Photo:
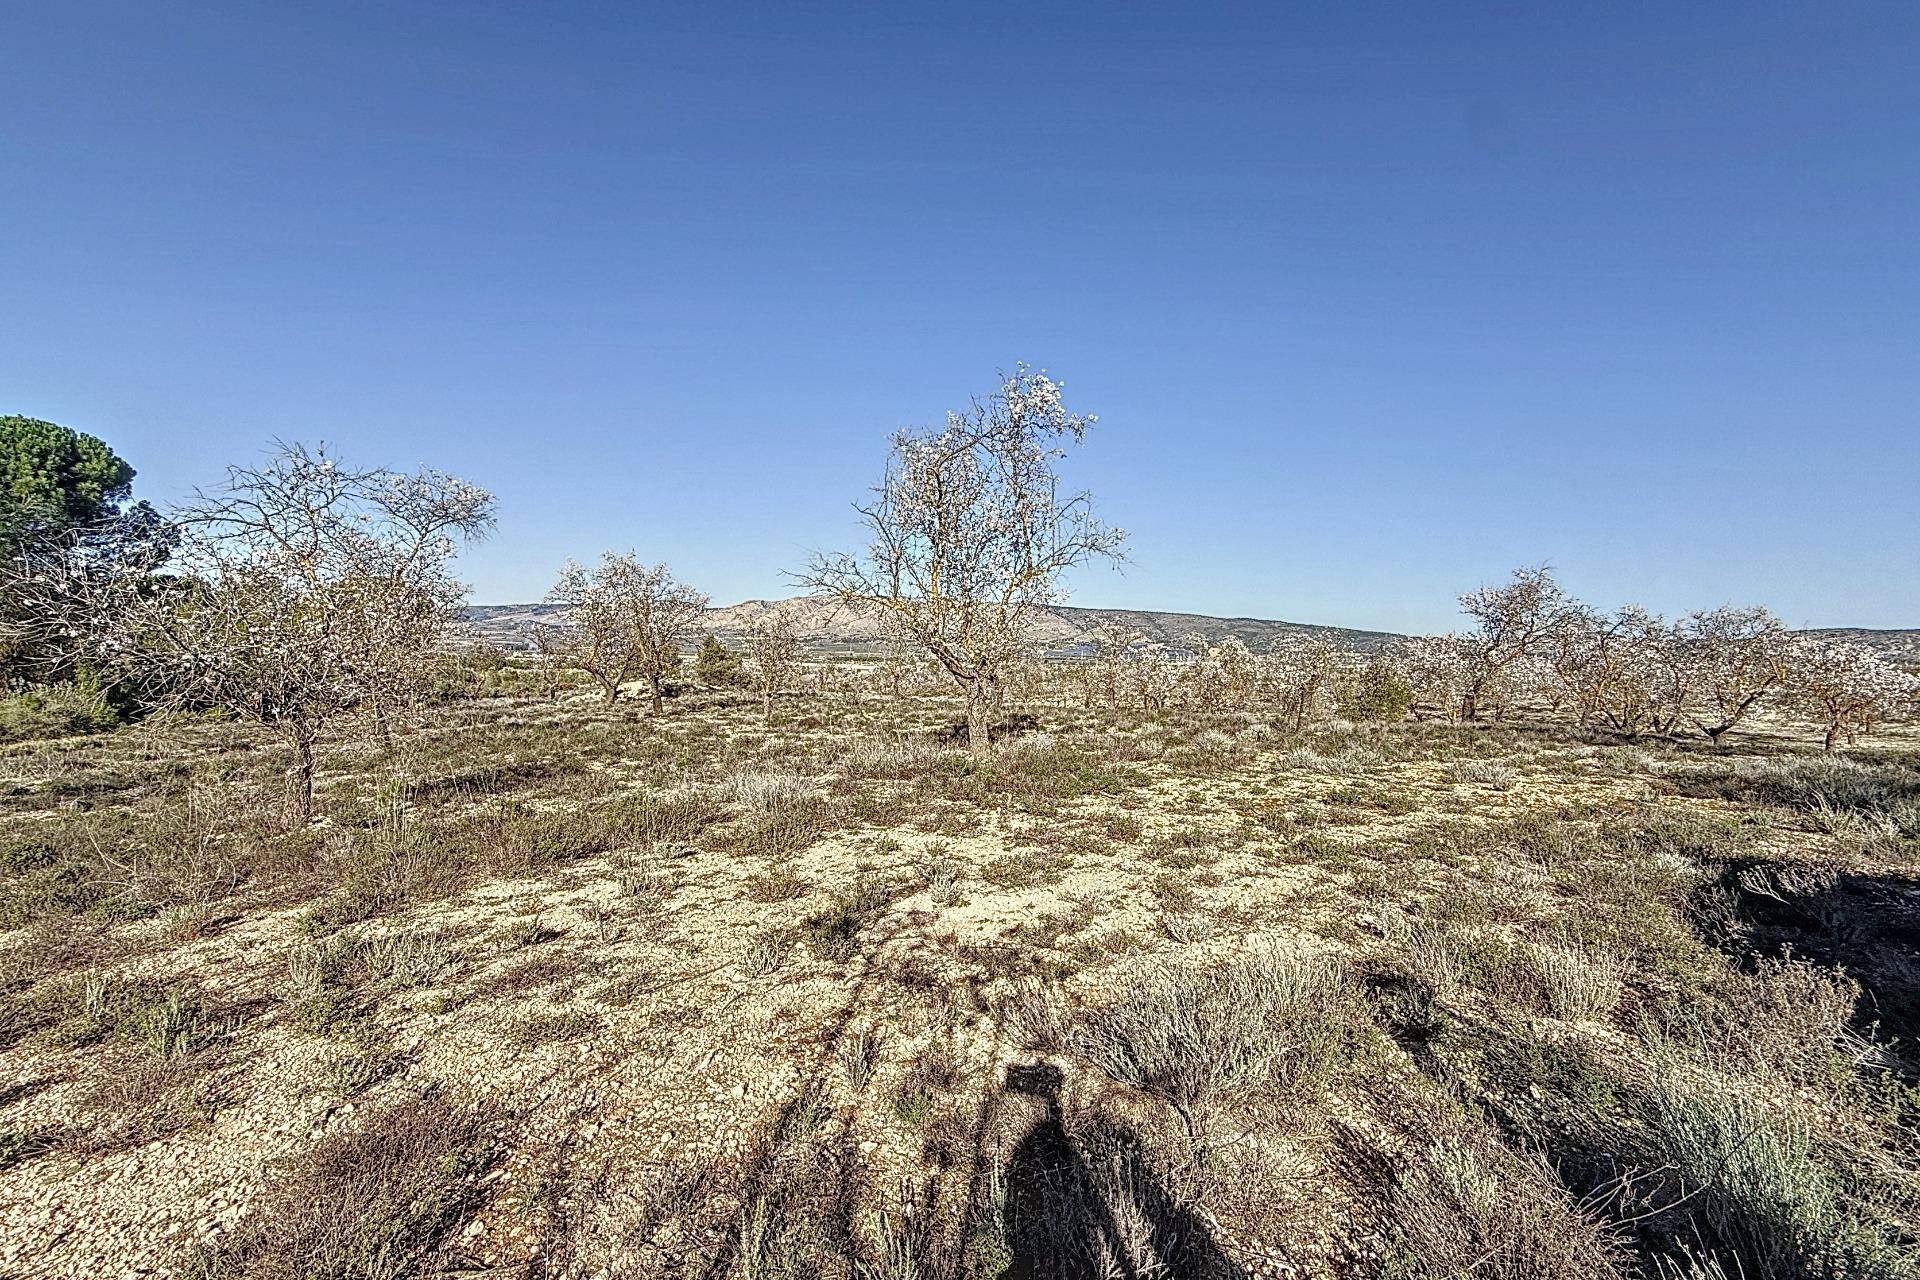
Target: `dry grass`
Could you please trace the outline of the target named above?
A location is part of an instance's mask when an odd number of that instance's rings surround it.
[[[1897,907],[1916,891],[1915,752],[1896,740],[1851,763],[1775,754],[1754,739],[1721,756],[1655,740],[1623,745],[1563,724],[1276,724],[1254,714],[1045,708],[984,763],[941,739],[955,712],[947,701],[795,694],[769,725],[742,694],[687,689],[660,719],[587,700],[453,702],[404,730],[392,754],[340,744],[321,783],[323,823],[291,833],[274,805],[283,761],[249,730],[193,721],[0,751],[0,1251],[0,1267],[72,1276],[189,1264],[197,1276],[393,1276],[442,1273],[910,1276],[1265,1274],[1360,1276],[1908,1276],[1920,1206],[1910,1141],[1920,1114],[1915,948]],[[27,1208],[30,1194],[54,1197],[63,1227]]]

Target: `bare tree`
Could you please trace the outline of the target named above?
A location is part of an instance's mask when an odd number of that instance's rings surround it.
[[[1059,383],[1022,365],[987,399],[949,416],[943,429],[895,434],[888,468],[871,504],[857,506],[872,538],[865,554],[816,555],[798,580],[850,604],[882,609],[892,632],[930,654],[965,697],[969,744],[977,755],[989,751],[989,728],[999,708],[1003,670],[1025,648],[1030,627],[1042,611],[1061,598],[1064,571],[1097,558],[1118,558],[1125,534],[1096,520],[1087,493],[1062,496],[1053,463],[1064,454],[1062,442],[1079,442],[1095,419],[1065,409]]]
[[[232,467],[223,486],[196,494],[170,514],[178,541],[165,579],[138,572],[105,573],[70,554],[34,562],[25,571],[37,626],[56,628],[73,639],[110,679],[158,706],[217,707],[272,728],[288,745],[295,759],[288,778],[293,810],[303,823],[312,819],[316,742],[330,721],[363,713],[385,734],[391,712],[420,698],[432,676],[445,632],[465,591],[450,571],[459,544],[491,530],[493,500],[486,491],[434,470],[411,473],[346,467],[323,451],[292,444],[257,468]]]
[[[648,681],[653,713],[662,712],[664,681],[680,669],[682,647],[700,623],[708,605],[708,597],[675,580],[664,564],[642,565],[634,555],[607,552],[596,569],[589,570],[568,561],[547,601],[568,607],[567,640],[571,660],[599,684],[608,702],[617,701],[623,684],[636,678]]]
[[[771,722],[775,696],[795,684],[800,673],[803,648],[796,620],[787,610],[774,609],[765,616],[759,629],[747,638],[746,651],[753,665],[755,684],[762,698],[763,718]]]

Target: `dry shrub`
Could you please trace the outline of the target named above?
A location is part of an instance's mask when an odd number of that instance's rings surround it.
[[[1759,1070],[1805,1080],[1829,1077],[1869,1047],[1850,1028],[1860,989],[1852,979],[1789,955],[1759,961],[1750,975],[1732,975],[1698,1012],[1701,1036],[1711,1050]]]
[[[1168,1101],[1192,1128],[1195,1111],[1232,1094],[1271,1089],[1310,1093],[1331,1076],[1348,1047],[1353,1010],[1344,972],[1330,959],[1264,951],[1235,959],[1218,971],[1161,962],[1132,979],[1108,1008],[1085,1019],[1073,1037],[1075,1050],[1113,1079]]]
[[[79,1108],[86,1121],[79,1145],[95,1154],[122,1151],[204,1125],[223,1101],[209,1072],[216,1062],[208,1052],[167,1054],[134,1051],[107,1057],[100,1078],[80,1097]]]
[[[1543,1160],[1505,1148],[1489,1133],[1462,1123],[1430,1136],[1423,1150],[1398,1160],[1387,1202],[1398,1266],[1391,1274],[1433,1280],[1473,1277],[1477,1280],[1616,1280],[1624,1274],[1617,1264],[1615,1250],[1597,1224],[1579,1211]]]
[[[815,786],[810,779],[791,772],[761,768],[737,769],[724,779],[720,786],[720,794],[726,801],[758,814],[768,814],[798,806],[815,799]]]
[[[1448,766],[1448,774],[1453,781],[1466,784],[1484,785],[1498,791],[1509,790],[1519,778],[1518,772],[1511,766],[1501,761],[1481,759],[1469,759],[1454,762]]]
[[[1117,1117],[1096,1114],[1043,1121],[1025,1136],[1004,1172],[996,1169],[987,1178],[968,1233],[967,1253],[977,1275],[1045,1276],[1053,1280],[1103,1280],[1108,1277],[1222,1277],[1242,1274],[1215,1243],[1205,1216],[1196,1210],[1203,1178],[1192,1161],[1156,1151]]]
[[[486,1107],[465,1105],[433,1092],[374,1112],[359,1129],[331,1131],[306,1153],[283,1164],[252,1212],[231,1237],[197,1254],[184,1273],[202,1280],[395,1280],[431,1273],[451,1233],[485,1201],[480,1179],[498,1157],[498,1116]]]
[[[1057,988],[1036,978],[1028,978],[1016,983],[999,1004],[1000,1015],[1022,1047],[1047,1052],[1059,1052],[1070,1044],[1073,1032],[1073,1022]]]
[[[1559,941],[1527,940],[1521,950],[1545,1008],[1556,1017],[1574,1021],[1597,1019],[1612,1011],[1622,997],[1625,962],[1610,954],[1591,952]]]

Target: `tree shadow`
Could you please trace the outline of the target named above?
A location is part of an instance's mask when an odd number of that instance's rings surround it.
[[[1716,877],[1693,895],[1692,908],[1700,933],[1744,968],[1751,969],[1759,959],[1797,958],[1849,976],[1863,992],[1851,1020],[1855,1033],[1880,1043],[1888,1065],[1910,1084],[1920,1080],[1920,879],[1909,873],[1878,874],[1813,868],[1744,858],[1724,864]]]
[[[1060,1098],[1061,1072],[1045,1063],[1009,1067],[1006,1091],[1038,1098],[1045,1110],[1016,1145],[1007,1171],[1006,1226],[1011,1263],[1004,1275],[1012,1280],[1102,1280],[1113,1278],[1181,1277],[1193,1280],[1243,1280],[1247,1273],[1224,1255],[1190,1207],[1170,1192],[1143,1156],[1139,1135],[1119,1120],[1102,1114],[1070,1126]]]

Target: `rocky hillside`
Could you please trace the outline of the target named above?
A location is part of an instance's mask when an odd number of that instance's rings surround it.
[[[1813,636],[1862,644],[1881,651],[1896,661],[1909,664],[1920,664],[1920,629],[1822,628],[1809,630],[1803,633]]]

